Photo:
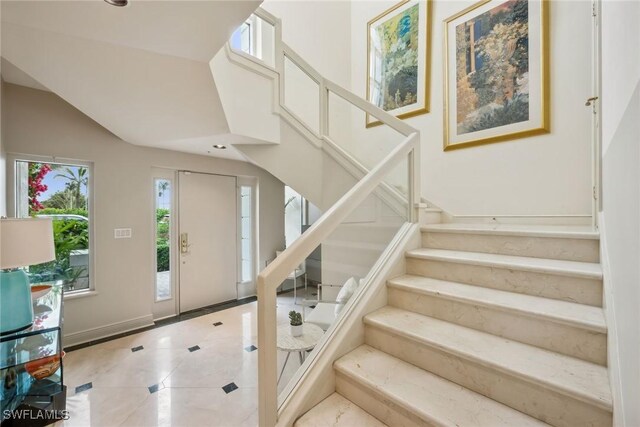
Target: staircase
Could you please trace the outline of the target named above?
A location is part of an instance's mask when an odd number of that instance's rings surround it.
[[[451,223],[422,226],[422,248],[406,252],[406,273],[387,282],[388,305],[363,317],[366,343],[335,361],[336,392],[299,418],[294,425],[301,427],[316,425],[350,426],[407,425],[527,426],[531,425],[580,426],[612,426],[612,399],[608,381],[606,343],[607,333],[602,306],[602,274],[599,262],[599,238],[596,232],[577,227],[468,225]]]

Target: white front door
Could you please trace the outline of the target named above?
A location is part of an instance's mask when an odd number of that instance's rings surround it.
[[[187,311],[223,302],[237,299],[237,214],[236,177],[186,172],[179,172],[179,209],[180,295],[180,312]]]

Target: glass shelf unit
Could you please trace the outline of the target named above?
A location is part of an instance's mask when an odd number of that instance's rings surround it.
[[[27,372],[27,364],[49,356],[60,355],[63,349],[62,342],[63,308],[63,287],[54,283],[49,293],[35,300],[33,304],[34,314],[34,323],[29,327],[17,332],[0,335],[0,403],[2,420],[6,421],[7,411],[15,410],[20,404],[29,404],[29,402],[38,402],[38,409],[48,410],[53,409],[60,410],[60,402],[64,407],[64,402],[66,393],[63,379],[63,361],[57,371],[45,378],[37,380]]]

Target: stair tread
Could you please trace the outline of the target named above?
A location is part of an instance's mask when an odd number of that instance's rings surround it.
[[[612,411],[612,400],[606,367],[595,364],[486,333],[404,310],[386,306],[366,316],[364,320],[366,324],[371,325],[415,341],[428,343],[435,347],[483,365],[550,388],[559,392],[576,398],[605,410]]]
[[[411,292],[436,296],[494,308],[502,310],[522,313],[526,315],[543,317],[566,324],[579,327],[600,333],[606,333],[607,329],[603,310],[598,307],[512,292],[413,275],[404,275],[393,279],[388,282],[388,286]]]
[[[337,393],[333,393],[306,413],[294,423],[294,427],[323,427],[327,426],[338,427],[342,426],[349,427],[386,427],[386,424],[384,424],[349,400]]]
[[[340,373],[384,395],[384,399],[392,402],[433,425],[447,425],[456,426],[463,425],[486,426],[543,426],[547,425],[529,416],[447,380],[366,345],[362,345],[335,362],[334,367]]]
[[[548,225],[528,225],[506,224],[474,224],[452,223],[443,223],[441,224],[432,224],[421,227],[423,232],[437,232],[468,234],[484,234],[508,236],[547,237],[581,239],[599,239],[599,233],[589,226],[570,226]]]
[[[463,251],[423,248],[408,251],[406,255],[412,258],[416,258],[468,264],[492,267],[513,269],[541,273],[548,273],[592,279],[602,279],[602,270],[599,263],[582,262],[539,258]]]

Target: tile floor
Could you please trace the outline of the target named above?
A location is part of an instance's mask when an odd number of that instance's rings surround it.
[[[58,427],[84,426],[256,426],[258,421],[257,400],[257,368],[258,354],[256,313],[257,302],[247,304],[69,352],[65,358],[65,382],[67,386],[67,408],[70,412],[70,419],[57,424]],[[287,324],[289,310],[294,308],[300,311],[301,307],[293,305],[292,295],[286,294],[278,298],[278,324]],[[299,367],[298,357],[291,356],[279,386],[282,390]],[[284,362],[285,353],[279,352],[279,370]]]

